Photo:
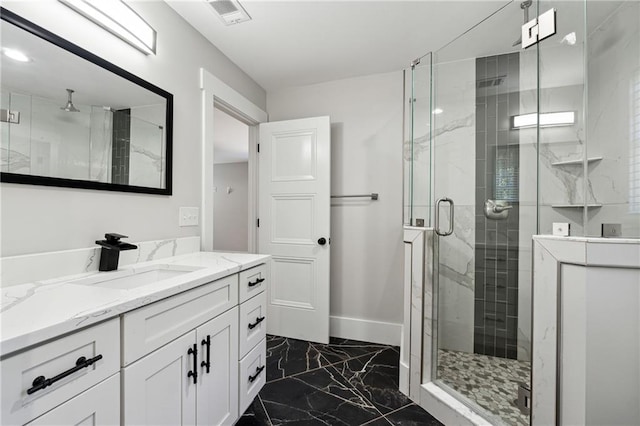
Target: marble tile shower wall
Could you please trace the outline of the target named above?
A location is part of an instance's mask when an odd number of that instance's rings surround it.
[[[510,128],[510,116],[519,113],[520,103],[519,88],[520,72],[519,53],[476,58],[476,193],[475,250],[474,353],[517,359],[518,316],[519,198],[519,132]],[[483,209],[486,199],[507,201],[513,208],[505,220],[493,220],[485,217]]]
[[[602,204],[602,208],[590,210],[585,235],[600,236],[601,223],[621,223],[624,237],[640,238],[640,220],[637,213],[639,208],[637,198],[633,206],[629,200],[634,184],[632,170],[638,170],[638,154],[640,150],[640,54],[640,2],[635,1],[622,2],[620,7],[587,38],[587,97],[588,119],[586,124],[588,157],[603,157],[601,161],[591,163],[588,168],[590,202]]]

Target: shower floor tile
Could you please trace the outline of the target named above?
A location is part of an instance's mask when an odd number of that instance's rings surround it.
[[[518,392],[518,384],[522,382],[529,383],[530,379],[531,365],[527,362],[504,358],[447,350],[438,350],[438,378],[455,390],[478,404],[490,412],[502,418],[505,423],[512,425],[529,425],[529,416],[522,414],[515,403]]]

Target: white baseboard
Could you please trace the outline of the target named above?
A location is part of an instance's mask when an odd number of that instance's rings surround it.
[[[342,338],[389,345],[400,346],[402,330],[402,324],[394,323],[382,322],[353,318],[330,316],[330,335],[334,337]]]

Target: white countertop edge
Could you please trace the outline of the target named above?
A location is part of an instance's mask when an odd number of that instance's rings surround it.
[[[29,347],[115,317],[127,312],[144,306],[264,263],[269,259],[269,255],[241,253],[195,252],[151,261],[128,265],[117,270],[124,271],[156,264],[171,264],[202,267],[196,271],[160,282],[162,287],[148,285],[129,290],[96,288],[95,304],[72,314],[71,318],[53,315],[50,322],[37,326],[30,324],[29,318],[21,318],[25,315],[12,315],[11,304],[3,303],[3,308],[0,314],[0,357],[5,357]],[[77,289],[82,286],[84,293],[91,293],[92,285],[74,285],[73,281],[99,274],[99,272],[90,272],[38,282],[2,288],[3,298],[7,294],[33,293],[33,290],[53,291]],[[29,301],[27,295],[27,299],[21,302],[21,314],[28,310]],[[39,313],[39,309],[33,309],[34,316]]]
[[[564,241],[585,242],[590,243],[613,244],[640,244],[640,238],[613,238],[597,237],[593,236],[589,237],[572,236],[564,237],[566,236],[543,235],[534,235],[533,238],[535,240],[551,240]]]

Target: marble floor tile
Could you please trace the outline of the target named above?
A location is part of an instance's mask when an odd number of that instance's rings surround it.
[[[264,408],[261,400],[259,395],[248,408],[245,412],[240,418],[236,424],[236,426],[256,426],[271,425],[271,423]]]
[[[376,352],[333,365],[365,398],[372,402],[381,413],[385,414],[412,403],[409,399],[399,391],[399,350],[393,346]]]
[[[340,339],[331,337],[328,345],[314,343],[315,348],[319,351],[325,361],[331,364],[347,360],[356,357],[369,354],[388,348],[388,345],[384,345],[358,341],[347,339]]]
[[[272,424],[276,425],[303,422],[310,425],[319,424],[352,426],[365,423],[380,416],[379,412],[367,401],[353,389],[348,389],[337,376],[337,372],[332,373],[323,368],[314,371],[268,383],[263,388],[260,395]]]
[[[441,425],[441,423],[418,405],[414,404],[411,404],[407,406],[389,414],[385,417],[392,425],[413,426],[436,426]]]
[[[293,375],[319,368],[327,363],[321,363],[320,354],[310,342],[274,336],[268,336],[267,341],[267,382],[284,378]]]
[[[292,425],[309,426],[320,425],[357,426],[361,425],[380,426],[389,426],[393,424],[422,424],[417,422],[424,420],[426,425],[436,425],[440,423],[429,423],[433,418],[398,391],[399,360],[399,347],[332,338],[330,344],[326,345],[274,336],[267,336],[267,382],[256,399],[238,422],[239,426],[265,426]]]
[[[392,424],[384,417],[380,417],[362,425],[363,426],[389,426]]]

